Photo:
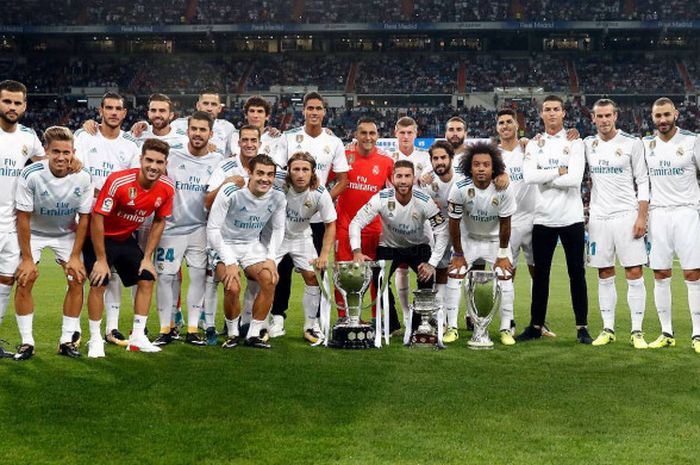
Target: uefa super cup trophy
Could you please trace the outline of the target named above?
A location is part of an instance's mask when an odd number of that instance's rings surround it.
[[[417,289],[413,291],[414,297],[413,303],[410,307],[412,314],[417,314],[421,319],[420,323],[416,329],[412,331],[410,340],[408,345],[415,347],[432,347],[430,348],[443,347],[438,337],[438,326],[432,326],[430,319],[437,319],[437,313],[439,309],[437,302],[437,290],[433,289]],[[406,331],[411,332],[412,326],[412,322],[406,322],[407,327]]]
[[[384,262],[368,262],[342,261],[333,263],[330,273],[335,287],[343,297],[344,305],[336,304],[339,310],[345,310],[346,317],[338,320],[332,330],[332,336],[327,345],[334,348],[363,349],[375,347],[376,327],[361,320],[362,309],[370,308],[375,302],[371,303],[367,306],[363,306],[363,298],[372,281],[373,275],[373,268],[386,266]],[[321,284],[321,289],[327,302],[335,302],[327,285]],[[377,295],[381,296],[389,280],[384,280],[382,289]],[[318,282],[323,283],[319,271],[316,270]]]
[[[477,350],[489,349],[493,349],[493,343],[488,334],[488,327],[501,303],[501,289],[498,281],[498,277],[495,271],[481,271],[473,270],[468,273],[463,290],[467,306],[468,313],[471,318],[474,325],[474,329],[472,337],[468,344],[469,348]]]

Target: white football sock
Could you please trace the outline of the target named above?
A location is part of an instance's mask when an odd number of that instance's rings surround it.
[[[206,327],[214,327],[218,303],[218,283],[214,280],[213,276],[207,276],[206,278],[204,302],[205,316]]]
[[[631,318],[631,331],[642,331],[642,326],[645,312],[646,292],[645,282],[643,278],[636,279],[628,279],[628,293],[627,297]]]
[[[235,337],[239,335],[239,326],[240,316],[233,319],[231,319],[225,318],[227,329],[228,337],[230,338]]]
[[[395,284],[396,290],[401,307],[403,311],[404,321],[408,321],[409,309],[409,269],[397,268],[395,271]]]
[[[673,335],[672,319],[671,307],[672,308],[671,283],[671,278],[665,278],[663,279],[655,279],[654,296],[655,303],[661,327],[661,331],[670,335]]]
[[[252,310],[255,299],[256,298],[260,288],[257,282],[251,280],[247,282],[246,289],[244,293],[244,297],[242,310],[241,315],[241,325],[249,324],[252,319]]]
[[[188,316],[188,330],[196,329],[203,309],[206,284],[206,270],[197,268],[188,268],[190,282],[189,283],[187,296]]]
[[[75,317],[69,317],[64,315],[62,319],[62,327],[60,341],[61,344],[64,343],[72,342],[72,336],[75,330],[76,322],[79,326],[79,318]]]
[[[16,315],[17,326],[22,340],[22,344],[28,344],[34,346],[35,343],[32,332],[33,326],[33,312],[24,316]]]
[[[0,284],[0,325],[4,318],[8,304],[10,299],[11,292],[13,285]]]
[[[607,278],[598,278],[598,289],[599,305],[604,328],[614,331],[615,325],[615,312],[617,301],[617,295],[614,276]]]
[[[90,339],[98,339],[96,340],[102,339],[101,330],[101,320],[88,320],[89,326]]]
[[[688,291],[688,299],[690,312],[691,314],[692,330],[691,337],[700,336],[700,280],[696,281],[689,281],[685,280]]]
[[[145,331],[147,320],[147,316],[138,315],[134,315],[132,334],[132,337],[136,337],[145,336]]]
[[[462,279],[456,279],[448,276],[448,281],[446,287],[446,291],[444,300],[445,310],[447,317],[447,326],[453,328],[458,328],[458,316],[461,293]]]
[[[439,307],[443,307],[443,311],[445,303],[444,302],[446,290],[446,284],[442,284],[438,283],[436,285],[436,292],[437,290],[436,299],[436,303]]]
[[[172,289],[171,288],[172,294],[172,309],[171,311],[173,315],[181,309],[178,305],[178,301],[180,296],[181,282],[180,273],[174,273],[173,278],[171,285]]]
[[[259,337],[260,335],[260,331],[263,329],[264,325],[264,321],[260,320],[252,319],[245,339],[249,339],[253,337]]]
[[[172,285],[174,280],[176,280],[176,276],[172,274],[159,274],[156,286],[157,305],[160,327],[160,332],[164,334],[170,332],[173,304]]]
[[[514,288],[512,279],[499,281],[501,288],[502,297],[501,297],[500,320],[500,330],[510,330],[511,322],[514,317]]]
[[[313,286],[305,285],[303,298],[302,301],[305,316],[304,331],[313,328],[319,306],[321,294],[319,286]]]
[[[121,300],[122,288],[121,281],[117,274],[113,273],[105,292],[104,303],[105,301],[106,327],[105,332],[108,333],[114,329],[118,329]]]

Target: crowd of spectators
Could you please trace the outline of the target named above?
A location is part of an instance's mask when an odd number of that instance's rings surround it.
[[[684,93],[684,84],[676,66],[676,59],[657,57],[651,59],[644,56],[633,56],[595,55],[575,61],[580,86],[583,91],[591,93],[612,94],[680,94]]]
[[[272,85],[283,86],[316,86],[321,90],[344,90],[352,58],[343,56],[325,55],[304,55],[293,57],[278,54],[276,55],[262,55],[256,61],[246,82],[246,88],[251,91],[268,90]]]
[[[198,0],[195,22],[205,24],[248,23],[288,23],[293,22],[291,6],[293,2],[282,0],[250,0],[243,2],[233,2],[226,0]]]
[[[82,3],[82,11],[78,10],[78,19],[82,24],[149,25],[164,25],[186,23],[185,12],[188,0],[164,0],[153,2],[149,2],[142,0],[86,0],[81,2],[73,0],[77,3]]]
[[[547,91],[566,91],[569,87],[569,74],[567,68],[566,60],[548,55],[539,55],[526,58],[507,58],[484,54],[472,56],[466,60],[466,83],[467,91],[491,91],[495,88],[504,87],[518,87],[533,88],[542,87]]]
[[[414,0],[413,20],[420,22],[451,22],[472,21],[476,20],[485,21],[500,21],[505,19],[515,17],[511,14],[512,8],[512,4],[511,0],[458,0],[454,1],[444,0]]]
[[[448,61],[437,55],[403,56],[388,56],[381,55],[370,58],[360,58],[359,69],[356,81],[356,93],[374,93],[378,94],[389,93],[449,94],[455,92],[459,63],[455,61]]]

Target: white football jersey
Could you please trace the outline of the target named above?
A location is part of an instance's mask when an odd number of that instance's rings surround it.
[[[512,217],[516,210],[516,199],[510,186],[502,191],[497,191],[492,181],[486,189],[480,189],[475,186],[471,179],[461,178],[453,185],[449,197],[449,217],[455,219],[461,219],[461,232],[463,236],[478,240],[489,241],[498,241],[500,228],[500,218]]]
[[[94,136],[81,129],[76,131],[74,144],[76,157],[83,163],[83,167],[90,173],[95,189],[100,190],[103,186],[108,176],[115,172],[140,166],[140,150],[135,138],[129,133],[121,131],[118,137],[114,139],[105,138],[99,130]]]
[[[16,207],[18,211],[33,212],[30,223],[31,234],[38,234],[44,236],[63,236],[75,231],[77,227],[76,216],[80,214],[90,214],[92,205],[94,190],[89,173],[85,170],[62,177],[55,177],[48,166],[48,160],[42,160],[27,167],[23,170],[17,184],[16,199]]]
[[[279,232],[283,238],[286,217],[285,210],[286,199],[284,193],[279,189],[274,187],[261,197],[255,197],[247,187],[240,189],[232,183],[224,184],[218,193],[210,211],[207,227],[207,236],[210,247],[216,251],[226,265],[235,263],[236,258],[227,244],[239,245],[252,244],[258,242],[263,228],[271,221],[274,236]],[[271,238],[268,248],[268,258],[274,259],[279,243]]]
[[[152,126],[149,125],[147,129],[138,137],[136,137],[137,143],[141,147],[146,139],[153,138],[163,141],[169,144],[171,150],[178,150],[187,147],[189,142],[186,130],[184,131],[170,127],[171,130],[166,135],[162,136],[155,135],[152,130]]]
[[[229,176],[241,176],[247,184],[251,174],[241,164],[239,158],[225,158],[218,163],[209,179],[209,184],[207,188],[207,192],[211,192],[219,188]],[[286,171],[278,167],[275,173],[275,180],[274,184],[278,187],[283,188],[285,185]]]
[[[285,240],[293,240],[305,237],[311,237],[310,219],[318,212],[323,223],[329,223],[335,221],[337,218],[336,210],[329,192],[322,185],[314,189],[308,189],[298,194],[294,189],[290,187],[286,195],[286,219]]]
[[[274,138],[270,135],[267,129],[261,135],[259,154],[264,154],[270,156],[280,168],[284,168],[286,165],[287,158],[281,154],[279,149],[282,138],[281,133]],[[240,134],[239,130],[232,133],[229,144],[231,152],[231,157],[238,157],[240,153],[239,138]]]
[[[307,134],[303,126],[285,132],[281,138],[280,143],[280,160],[283,160],[285,168],[289,157],[297,152],[307,152],[311,154],[316,161],[316,167],[315,172],[319,180],[319,184],[326,186],[331,170],[336,173],[348,172],[350,170],[345,154],[344,147],[341,140],[334,135],[328,134],[324,128],[319,136],[313,137]]]
[[[412,198],[406,205],[402,205],[396,198],[394,188],[384,189],[371,197],[368,203],[359,210],[349,227],[350,242],[352,250],[361,248],[361,230],[379,215],[381,219],[382,227],[379,244],[386,247],[399,248],[406,248],[423,244],[430,244],[432,234],[435,241],[429,262],[432,266],[436,267],[442,258],[446,249],[449,237],[447,228],[448,224],[435,203],[426,192],[414,186],[412,193]],[[429,225],[432,230],[427,229],[425,225]]]
[[[16,131],[12,132],[6,132],[0,128],[0,180],[4,194],[0,196],[0,233],[15,231],[15,198],[17,182],[24,167],[29,159],[43,157],[44,150],[34,130],[17,123]]]
[[[510,187],[515,197],[517,208],[511,219],[511,224],[520,225],[532,225],[537,199],[537,186],[524,183],[523,172],[524,153],[519,143],[513,151],[508,151],[502,148],[500,149],[510,181]]]
[[[432,183],[431,184],[420,186],[428,193],[440,210],[440,211],[444,218],[448,218],[448,200],[450,191],[456,180],[464,178],[456,174],[453,167],[452,172],[452,176],[449,182],[443,182],[438,176],[434,174]]]
[[[667,143],[656,136],[648,136],[643,138],[646,162],[648,167],[651,190],[650,208],[656,208],[678,206],[687,206],[698,207],[700,203],[700,190],[697,179],[697,172],[700,167],[700,146],[697,134],[676,127],[676,133]]]
[[[163,235],[186,235],[191,233],[206,224],[207,218],[204,201],[208,186],[209,178],[218,164],[222,161],[223,157],[217,152],[211,152],[202,156],[195,156],[190,153],[188,147],[178,150],[171,150],[168,158],[167,175],[175,184],[175,196],[173,202],[172,215],[167,218],[166,225]]]
[[[395,161],[394,162],[401,160],[407,160],[413,162],[415,173],[415,177],[414,184],[418,186],[422,175],[432,171],[432,167],[429,152],[415,148],[409,155],[407,155],[400,151],[397,146],[397,150],[386,154]]]
[[[585,165],[585,158],[583,142],[579,139],[568,141],[566,131],[562,130],[554,135],[543,133],[539,140],[532,139],[527,145],[523,166],[523,175],[525,183],[537,185],[539,192],[537,199],[533,223],[551,227],[561,227],[583,222],[584,218],[583,205],[581,194],[581,186]],[[563,175],[559,175],[559,167],[566,167],[569,171]]]
[[[638,201],[649,201],[649,180],[642,141],[637,138],[622,131],[618,131],[614,138],[608,141],[604,141],[597,135],[588,137],[584,140],[585,152],[592,183],[590,207],[590,216],[600,219],[610,218],[620,214],[638,210]]]
[[[231,138],[231,134],[236,131],[234,125],[228,121],[223,119],[214,119],[213,132],[210,142],[217,147],[217,152],[226,157],[230,156],[231,151],[228,143]],[[181,117],[171,121],[171,127],[178,132],[186,135],[188,126],[188,117]]]

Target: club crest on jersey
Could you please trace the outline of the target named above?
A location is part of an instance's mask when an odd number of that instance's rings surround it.
[[[597,148],[599,142],[598,139],[595,139],[592,143],[592,145],[593,149]]]
[[[390,212],[393,212],[395,209],[396,205],[394,200],[389,200],[387,203],[387,207]]]
[[[162,204],[162,199],[161,197],[157,197],[154,203],[154,207],[157,208],[159,208]]]
[[[379,174],[380,170],[378,166],[376,165],[374,165],[372,169],[372,172],[375,176]]]
[[[270,146],[267,146],[263,148],[263,152],[268,155],[269,155],[270,151]]]
[[[546,139],[542,138],[538,140],[537,144],[539,148],[543,148],[545,144],[545,140]]]
[[[567,146],[563,148],[563,154],[565,155],[569,155],[570,152],[570,148]]]
[[[471,187],[467,190],[467,194],[469,198],[474,198],[475,196],[475,189],[472,187]]]
[[[108,213],[111,212],[113,206],[113,202],[112,198],[106,197],[103,201],[102,207],[101,208],[103,211]]]
[[[433,182],[432,185],[432,190],[435,192],[439,192],[439,186],[437,182]]]
[[[297,134],[295,139],[297,144],[301,144],[302,143],[304,138],[303,134]]]
[[[391,157],[392,157],[394,161],[398,161],[399,157],[399,152],[393,152]]]
[[[651,150],[654,150],[656,146],[656,140],[651,140],[649,146]]]
[[[411,215],[412,220],[417,222],[419,219],[419,213],[414,210]]]
[[[137,194],[137,189],[134,187],[130,187],[128,190],[128,195],[129,199],[133,200],[136,198]]]
[[[354,153],[350,153],[348,156],[348,163],[352,164],[355,160],[355,156]]]
[[[163,262],[159,262],[158,261],[157,266],[158,271],[163,272],[165,267]]]
[[[324,153],[329,154],[331,153],[331,149],[330,146],[326,145],[325,147],[324,145]]]
[[[621,157],[623,154],[623,152],[621,148],[618,148],[615,153],[615,154],[617,157]]]
[[[496,196],[495,195],[492,199],[491,204],[494,206],[498,206],[500,203],[500,199]]]
[[[313,206],[312,200],[308,199],[304,202],[303,206],[310,210]]]
[[[684,151],[683,147],[679,147],[676,152],[676,154],[678,157],[682,157],[684,155]]]
[[[25,158],[28,155],[29,151],[28,147],[25,145],[23,145],[21,150],[22,152],[22,154]]]

